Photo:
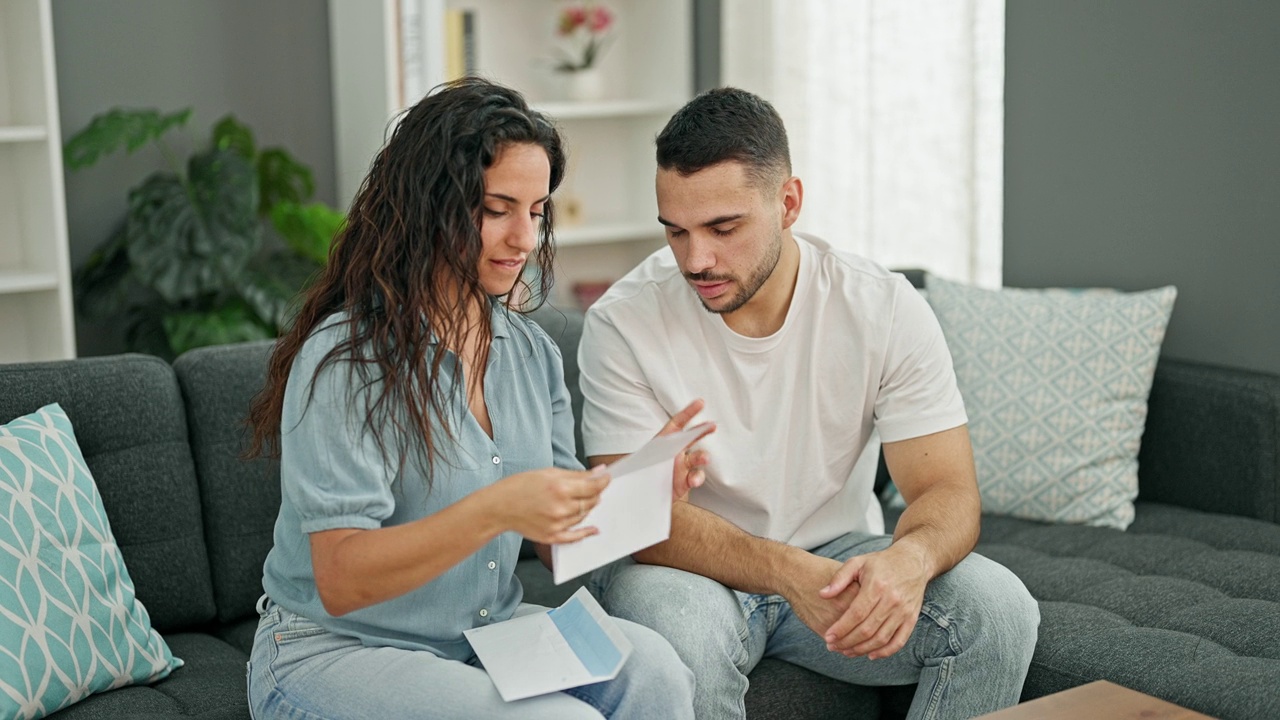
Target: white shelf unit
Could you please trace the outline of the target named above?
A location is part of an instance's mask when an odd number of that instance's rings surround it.
[[[49,0],[0,0],[0,362],[62,359],[74,356],[75,351],[62,166]]]
[[[569,171],[556,195],[558,255],[556,303],[573,303],[572,286],[579,282],[595,283],[616,279],[664,243],[653,190],[655,168],[653,140],[669,117],[692,96],[692,0],[604,0],[615,16],[614,34],[599,63],[607,91],[600,101],[567,101],[557,97],[558,81],[551,67],[556,45],[555,20],[565,1],[535,0],[383,0],[376,8],[365,0],[330,0],[331,34],[339,188],[343,203],[350,200],[395,115],[425,90],[445,80],[445,15],[450,10],[469,10],[474,18],[476,73],[519,89],[535,107],[556,120],[568,143]]]

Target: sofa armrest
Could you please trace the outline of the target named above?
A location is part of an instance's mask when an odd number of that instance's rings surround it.
[[[1139,457],[1139,498],[1210,512],[1252,517],[1280,524],[1280,376],[1162,358],[1157,368],[1149,403],[1149,411]]]

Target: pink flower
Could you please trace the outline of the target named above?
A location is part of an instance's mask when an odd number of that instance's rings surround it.
[[[562,59],[554,65],[559,72],[574,72],[594,67],[610,38],[609,32],[616,20],[614,13],[603,5],[593,2],[583,2],[564,6],[558,15],[556,30],[559,35],[569,40],[567,46],[559,49]]]
[[[613,21],[613,15],[604,5],[597,5],[592,9],[589,26],[590,30],[593,34],[599,34],[608,30]]]
[[[579,27],[587,24],[587,12],[585,8],[577,6],[572,6],[565,9],[561,14],[558,28],[558,32],[562,35],[567,35],[571,33]]]

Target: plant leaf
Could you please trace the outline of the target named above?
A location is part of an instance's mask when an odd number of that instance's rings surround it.
[[[153,306],[134,306],[129,309],[125,337],[127,347],[132,351],[154,355],[171,362],[175,356],[170,347],[162,322],[165,306]]]
[[[197,347],[274,338],[271,329],[264,326],[248,307],[239,302],[208,311],[196,311],[169,313],[163,317],[162,322],[169,346],[175,356]]]
[[[257,158],[257,171],[261,193],[259,211],[260,216],[268,216],[275,205],[281,202],[305,203],[314,195],[314,179],[310,169],[296,160],[290,153],[280,148],[270,148],[263,151]]]
[[[326,263],[332,242],[342,228],[346,219],[344,214],[322,203],[302,205],[295,202],[280,202],[273,207],[270,215],[273,226],[295,253],[322,265]]]
[[[236,152],[242,157],[252,162],[256,154],[256,146],[252,132],[248,127],[241,123],[232,115],[228,114],[217,122],[212,131],[212,143],[214,148],[222,150],[232,150]]]
[[[97,320],[117,315],[123,311],[131,290],[138,285],[131,275],[127,254],[125,224],[121,223],[108,239],[97,248],[74,274],[73,283],[76,308],[83,317]]]
[[[258,196],[253,166],[234,151],[215,149],[192,156],[188,164],[188,183],[169,173],[154,173],[139,187],[130,192],[127,225],[128,256],[138,280],[156,291],[168,302],[175,303],[196,298],[202,294],[230,289],[260,245],[260,227],[255,212]]]
[[[64,147],[65,163],[69,169],[76,170],[92,166],[103,156],[110,154],[124,146],[127,153],[131,153],[148,142],[157,140],[169,130],[186,124],[192,112],[190,107],[164,116],[155,109],[135,110],[115,108],[94,117],[87,126],[68,140]]]
[[[323,266],[311,260],[288,251],[281,250],[272,253],[251,264],[244,274],[238,292],[251,309],[277,332],[291,321],[301,298],[301,292],[308,287]]]

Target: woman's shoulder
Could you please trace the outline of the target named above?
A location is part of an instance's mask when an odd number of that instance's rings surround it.
[[[509,336],[522,344],[527,345],[538,357],[552,357],[559,358],[561,354],[559,347],[542,326],[526,314],[514,311],[508,311],[503,314],[508,325]]]
[[[331,314],[320,320],[307,336],[299,352],[300,356],[318,359],[324,356],[343,342],[351,337],[350,315],[345,311],[339,311]]]

